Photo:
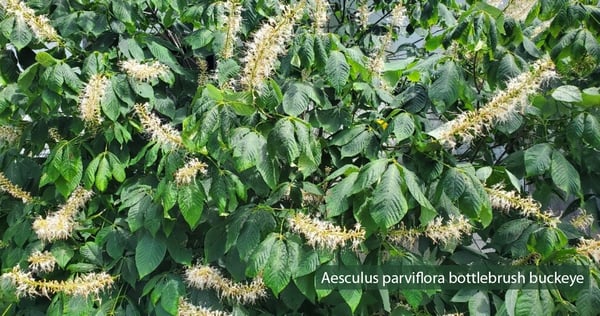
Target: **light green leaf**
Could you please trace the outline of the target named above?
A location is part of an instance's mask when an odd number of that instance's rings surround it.
[[[142,236],[137,243],[135,251],[135,261],[139,276],[140,279],[154,271],[160,264],[162,262],[167,249],[165,241],[159,234],[155,237],[147,233],[143,233]]]
[[[552,94],[552,96],[555,100],[569,103],[582,102],[582,94],[578,87],[570,85],[564,85],[555,89],[555,90]]]
[[[597,287],[590,287],[590,288],[582,291],[578,294],[576,304],[577,311],[579,315],[596,315],[600,308],[600,289]]]
[[[393,118],[392,126],[395,137],[398,142],[410,137],[414,133],[415,127],[411,114],[407,113],[402,113]]]
[[[299,115],[308,109],[311,98],[311,94],[314,94],[313,88],[305,83],[296,82],[290,85],[284,94],[282,104],[284,112],[289,115],[293,116],[297,116]]]
[[[112,171],[111,173],[109,162],[105,155],[102,155],[102,157],[100,160],[96,174],[95,180],[95,184],[98,189],[102,192],[106,190],[108,185],[108,183],[112,176]]]
[[[33,35],[30,30],[23,18],[16,18],[14,24],[12,31],[9,38],[12,44],[19,50],[20,50],[29,44],[33,38]]]

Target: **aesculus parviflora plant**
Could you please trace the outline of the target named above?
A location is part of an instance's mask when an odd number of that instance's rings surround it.
[[[352,315],[442,315],[446,314],[535,315],[594,315],[600,306],[597,180],[600,173],[599,62],[600,9],[596,1],[464,1],[446,0],[358,1],[205,1],[171,0],[28,1],[0,0],[0,264],[0,309],[4,315]],[[316,274],[333,266],[382,266],[395,264],[440,265],[496,264],[509,265],[581,265],[590,268],[590,288],[570,292],[546,286],[535,290],[330,290],[317,287]]]

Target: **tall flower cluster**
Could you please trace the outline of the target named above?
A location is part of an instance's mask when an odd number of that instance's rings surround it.
[[[391,19],[392,17],[391,25],[396,28],[403,28],[407,22],[407,16],[406,9],[402,3],[401,0],[394,8],[391,13]]]
[[[38,251],[34,251],[28,258],[29,266],[29,270],[35,273],[47,273],[53,271],[57,262],[55,257],[51,253],[47,251],[42,252]]]
[[[368,1],[364,0],[362,0],[357,9],[356,15],[357,15],[356,19],[358,23],[361,27],[361,29],[365,30],[368,26],[369,21],[369,17],[371,13],[368,6]]]
[[[503,190],[498,186],[493,186],[495,187],[485,189],[489,196],[492,207],[508,213],[512,209],[518,210],[522,216],[536,219],[541,221],[547,225],[554,227],[558,224],[558,220],[549,214],[542,211],[539,203],[530,197],[520,197],[516,191],[507,191]]]
[[[0,0],[0,6],[9,14],[20,20],[25,22],[40,41],[48,40],[49,41],[59,41],[60,37],[46,16],[42,15],[36,15],[35,11],[27,6],[24,2],[17,0]]]
[[[580,212],[569,221],[574,227],[581,231],[586,231],[590,228],[594,221],[594,217],[590,214],[587,213],[586,210],[580,209],[577,210]]]
[[[222,276],[218,270],[212,267],[203,265],[197,265],[187,269],[185,273],[185,277],[188,284],[193,287],[199,289],[211,289],[217,291],[222,298],[226,298],[242,304],[252,304],[267,295],[266,289],[262,277],[258,276],[249,283],[237,283]]]
[[[79,109],[81,118],[87,124],[96,125],[102,121],[100,110],[102,101],[109,83],[109,81],[105,76],[98,74],[94,74],[90,79],[84,89],[83,93],[80,98]]]
[[[178,186],[188,185],[193,182],[198,173],[206,174],[206,169],[207,165],[196,158],[194,158],[189,161],[181,168],[176,171],[175,176],[175,181]]]
[[[576,248],[577,253],[592,258],[595,262],[600,263],[600,240],[585,239],[581,238],[577,247]]]
[[[151,137],[156,142],[167,148],[174,149],[183,146],[182,139],[178,131],[177,131],[172,127],[168,125],[163,125],[158,117],[148,111],[148,102],[143,104],[136,104],[134,108],[145,130]]]
[[[254,35],[253,41],[247,46],[247,54],[244,58],[245,65],[242,74],[241,82],[244,88],[261,90],[265,80],[270,77],[276,65],[278,56],[285,53],[287,44],[292,37],[295,23],[300,16],[305,6],[305,1],[301,1],[293,6],[286,6],[278,19],[271,19],[260,28]]]
[[[62,293],[72,296],[82,296],[87,297],[91,295],[98,296],[101,291],[109,287],[113,284],[113,279],[108,273],[90,273],[81,275],[69,280],[64,281],[48,280],[37,280],[32,276],[32,272],[24,272],[17,266],[9,272],[3,274],[2,277],[11,281],[16,287],[16,293],[18,297],[31,296],[44,296],[49,297],[53,294]]]
[[[242,8],[240,0],[229,0],[225,2],[224,6],[227,13],[227,19],[225,24],[226,34],[224,45],[222,50],[220,54],[223,59],[229,59],[233,57],[234,48],[237,37],[236,36],[240,29],[242,19],[241,14]]]
[[[80,209],[84,207],[87,202],[91,199],[93,192],[80,187],[78,187],[67,200],[65,204],[57,211],[49,215],[45,218],[38,217],[33,224],[33,228],[40,240],[51,242],[57,240],[61,240],[69,238],[75,226],[75,217]]]
[[[499,122],[503,122],[509,119],[514,113],[519,112],[526,103],[528,95],[536,91],[536,90],[543,81],[556,76],[554,69],[554,65],[550,58],[546,57],[539,60],[535,63],[530,71],[522,73],[509,81],[506,89],[498,93],[484,106],[478,110],[469,112],[462,113],[453,120],[448,122],[439,128],[430,133],[437,138],[440,143],[451,148],[455,147],[456,143],[459,139],[467,143],[471,142],[476,136],[484,134],[490,127]]]
[[[456,216],[450,215],[448,220],[444,222],[443,217],[437,217],[427,225],[424,229],[414,228],[407,228],[403,225],[398,229],[391,231],[386,238],[391,242],[409,249],[413,247],[416,240],[423,235],[430,239],[436,244],[440,244],[445,245],[454,241],[460,240],[462,236],[471,232],[473,227],[463,215]]]
[[[159,77],[167,74],[169,70],[168,66],[167,66],[155,60],[153,63],[142,63],[134,59],[129,59],[121,62],[120,66],[123,71],[130,77],[136,80],[141,81],[150,81]]]
[[[465,234],[470,233],[473,227],[463,215],[456,216],[450,215],[448,220],[445,224],[442,218],[438,217],[428,224],[425,230],[425,236],[433,240],[435,243],[444,245],[450,242],[458,240]]]
[[[5,173],[0,172],[0,190],[7,193],[15,198],[20,199],[24,203],[28,203],[32,201],[32,197],[29,192],[25,191],[18,186],[12,183],[4,174]]]
[[[178,306],[178,316],[228,316],[232,314],[221,311],[213,310],[203,307],[194,305],[189,302],[184,298],[180,298]]]
[[[310,246],[315,247],[332,250],[345,246],[350,241],[352,249],[356,250],[365,239],[365,230],[357,223],[355,227],[349,230],[335,225],[330,222],[320,220],[316,218],[312,218],[302,213],[296,213],[294,216],[289,218],[289,224],[292,231],[304,236],[307,240]]]
[[[328,1],[324,0],[314,0],[314,9],[312,13],[314,22],[313,21],[313,26],[317,34],[323,34],[323,28],[327,26],[329,14],[328,13],[329,5]]]

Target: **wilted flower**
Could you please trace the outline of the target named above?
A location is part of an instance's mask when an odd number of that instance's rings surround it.
[[[203,307],[194,305],[187,301],[185,298],[181,297],[179,301],[178,308],[178,316],[228,316],[233,314],[221,311],[213,310]]]
[[[22,200],[23,203],[28,203],[32,201],[32,197],[29,192],[24,191],[18,186],[12,183],[4,174],[5,173],[0,172],[0,191],[3,191],[9,194],[15,198]]]
[[[134,108],[144,128],[154,141],[170,149],[174,149],[183,146],[182,140],[179,132],[169,125],[162,125],[160,119],[156,116],[148,111],[148,103],[136,104]]]
[[[4,125],[0,126],[0,142],[5,142],[9,144],[11,144],[18,140],[21,136],[21,131],[18,129],[14,127],[7,125]]]
[[[212,267],[203,265],[197,265],[187,269],[185,273],[187,283],[194,288],[203,289],[212,289],[218,292],[220,296],[232,300],[241,304],[252,304],[258,300],[266,296],[266,289],[261,275],[256,277],[249,283],[237,283],[222,276],[219,271]]]
[[[29,268],[32,272],[37,273],[45,273],[53,271],[57,262],[55,257],[51,253],[47,251],[42,252],[36,251],[29,256],[28,260],[29,264]]]
[[[594,221],[594,217],[590,214],[587,213],[586,210],[582,209],[578,209],[578,214],[572,218],[571,217],[570,223],[576,228],[581,231],[585,231],[590,228],[592,224]]]
[[[293,34],[293,28],[296,21],[300,16],[305,6],[305,1],[300,1],[294,6],[286,6],[278,19],[272,18],[259,29],[254,35],[253,41],[247,46],[247,54],[244,58],[245,65],[243,71],[241,82],[243,86],[249,89],[260,89],[263,85],[265,80],[269,78],[276,65],[278,56],[285,53],[287,44]]]
[[[489,196],[492,207],[508,213],[512,209],[518,210],[521,215],[525,217],[529,217],[537,219],[554,228],[558,224],[558,220],[548,213],[542,211],[539,203],[530,197],[520,197],[516,191],[506,191],[501,189],[499,185],[493,186],[495,187],[485,189]]]
[[[487,130],[495,124],[499,122],[505,122],[515,113],[520,111],[526,103],[528,95],[536,91],[536,90],[543,81],[555,76],[554,65],[550,59],[546,57],[539,60],[533,65],[533,70],[522,73],[509,81],[506,89],[496,94],[486,105],[475,111],[465,112],[430,133],[433,136],[442,144],[454,148],[459,138],[464,142],[469,143],[477,136],[484,135]]]
[[[125,61],[122,61],[120,65],[122,70],[125,71],[128,76],[134,79],[141,81],[149,81],[160,77],[168,74],[169,68],[165,65],[155,60],[153,63],[141,63],[134,59],[130,59]]]
[[[224,46],[220,54],[223,59],[228,59],[233,56],[234,48],[236,40],[236,36],[240,29],[242,19],[241,14],[242,8],[240,0],[227,0],[224,5],[227,13],[227,18],[226,22],[224,26],[226,30]]]
[[[87,84],[81,97],[79,106],[81,119],[88,124],[95,125],[101,122],[102,120],[100,109],[101,109],[101,103],[106,91],[109,81],[104,75],[96,74],[92,76]]]
[[[330,222],[320,220],[316,218],[312,218],[302,213],[297,213],[292,217],[288,221],[292,231],[304,236],[310,246],[315,247],[332,250],[345,246],[347,242],[351,242],[351,247],[356,250],[365,239],[365,230],[357,223],[355,227],[349,230],[335,225]]]
[[[89,200],[92,196],[93,192],[80,187],[78,187],[67,200],[65,204],[57,211],[49,215],[45,218],[38,217],[33,224],[33,228],[40,240],[49,241],[60,240],[69,238],[75,226],[75,217],[77,213]]]
[[[462,215],[456,216],[450,215],[449,220],[445,223],[443,223],[443,219],[440,217],[435,218],[432,222],[428,223],[424,233],[427,237],[431,239],[436,243],[444,245],[453,241],[460,240],[463,234],[471,233],[472,226],[466,218]]]
[[[40,41],[48,40],[53,41],[59,41],[60,37],[46,16],[40,15],[36,15],[34,10],[28,7],[24,2],[16,0],[1,0],[0,4],[6,11],[9,14],[25,22]]]
[[[585,239],[581,238],[580,240],[579,238],[579,244],[576,248],[577,253],[592,258],[595,262],[600,263],[600,240]]]
[[[17,265],[11,272],[4,273],[2,277],[10,280],[16,287],[16,293],[18,297],[29,296],[44,296],[49,297],[53,294],[62,293],[72,296],[82,296],[86,297],[90,295],[98,295],[100,291],[105,289],[113,284],[113,278],[106,273],[90,273],[78,276],[72,279],[64,281],[48,280],[37,280],[33,278],[31,272],[24,273]]]
[[[206,174],[206,169],[207,165],[196,158],[193,158],[185,164],[185,166],[177,170],[175,174],[175,183],[179,186],[190,184],[194,180],[198,173]]]

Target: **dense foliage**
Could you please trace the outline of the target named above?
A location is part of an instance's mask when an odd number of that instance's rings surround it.
[[[220,314],[253,315],[443,314],[458,313],[508,315],[595,315],[600,307],[599,272],[600,242],[593,238],[598,231],[600,156],[600,9],[596,1],[574,0],[507,1],[407,0],[395,1],[253,0],[205,1],[181,0],[32,0],[0,0],[0,172],[1,259],[0,309],[4,315],[155,315]],[[381,265],[394,263],[449,264],[491,263],[512,265],[571,264],[590,266],[591,288],[580,291],[560,291],[548,286],[535,290],[316,290],[315,274],[330,265]]]

